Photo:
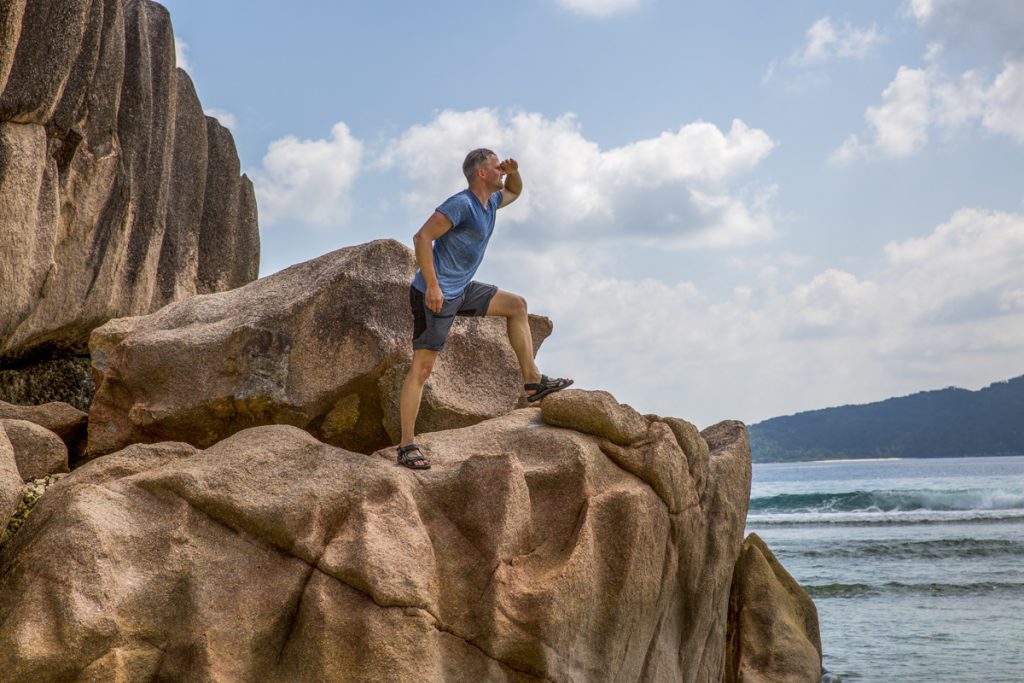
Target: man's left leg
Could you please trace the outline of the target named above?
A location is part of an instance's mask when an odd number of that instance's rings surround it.
[[[499,289],[492,298],[486,312],[486,316],[506,317],[507,325],[507,335],[520,365],[524,383],[529,384],[540,382],[541,374],[534,361],[532,335],[529,327],[527,303],[523,297]]]
[[[532,402],[572,384],[572,379],[549,378],[541,374],[534,360],[532,336],[529,325],[527,302],[523,297],[499,289],[494,295],[487,308],[486,315],[504,317],[507,322],[507,335],[519,362],[528,400]]]

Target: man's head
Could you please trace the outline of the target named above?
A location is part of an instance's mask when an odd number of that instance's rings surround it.
[[[492,150],[484,148],[471,150],[467,155],[463,164],[463,171],[469,185],[472,186],[478,179],[494,192],[503,188],[501,177],[502,173],[498,168],[499,162],[497,156]]]

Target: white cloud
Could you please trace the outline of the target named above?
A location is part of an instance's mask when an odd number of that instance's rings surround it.
[[[870,133],[866,142],[852,134],[830,157],[831,162],[846,163],[861,159],[902,158],[915,154],[927,144],[934,130],[948,134],[977,125],[989,134],[1007,135],[1019,143],[1024,143],[1024,62],[1007,62],[990,83],[980,71],[970,70],[955,78],[948,75],[936,64],[918,70],[901,65],[894,79],[882,93],[883,104],[867,108],[865,117]]]
[[[237,117],[232,113],[222,109],[216,108],[208,108],[204,110],[204,114],[218,119],[219,122],[233,133],[237,134],[238,126]]]
[[[777,144],[763,131],[751,128],[736,119],[726,133],[710,123],[699,121],[659,135],[605,151],[584,136],[574,116],[570,113],[551,120],[535,112],[504,115],[491,108],[463,112],[443,111],[429,124],[414,126],[389,145],[376,164],[380,168],[398,167],[414,185],[403,198],[411,212],[425,215],[445,197],[466,185],[461,175],[462,156],[473,147],[487,146],[503,156],[514,156],[519,161],[526,189],[518,202],[505,210],[503,220],[522,224],[520,232],[531,239],[560,240],[627,237],[631,240],[657,239],[664,246],[725,245],[746,244],[771,237],[775,230],[768,205],[773,188],[734,188],[735,179],[755,168]]]
[[[921,23],[925,23],[932,17],[935,10],[935,0],[911,0],[908,4],[908,11],[913,16]]]
[[[903,304],[901,313],[911,320],[927,320],[950,317],[971,319],[992,314],[1024,283],[1024,216],[962,208],[929,236],[887,245],[885,251],[891,267],[896,274],[903,293],[894,293]]]
[[[1024,143],[1024,33],[1024,3],[1019,0],[907,0],[903,9],[917,24],[928,40],[923,68],[900,67],[894,79],[882,94],[883,104],[867,108],[865,115],[868,131],[864,138],[852,134],[830,157],[831,162],[844,163],[888,157],[906,157],[922,149],[936,132],[942,133],[943,140],[960,131],[977,128],[989,134],[1004,135],[1019,143]],[[944,64],[955,58],[980,65],[954,76]]]
[[[777,60],[771,62],[761,80],[761,85],[767,85],[779,77],[787,90],[797,92],[816,87],[828,82],[828,75],[823,67],[829,62],[835,60],[864,60],[874,48],[887,40],[874,23],[868,28],[858,28],[847,21],[837,25],[828,15],[812,24],[806,33],[806,43],[781,62]]]
[[[983,116],[983,124],[988,130],[1009,135],[1019,143],[1024,143],[1024,62],[1015,62],[1007,65],[997,77],[985,96],[986,105]]]
[[[809,283],[797,286],[790,295],[793,315],[793,324],[800,329],[821,328],[837,329],[862,324],[878,306],[879,286],[872,281],[861,282],[852,274],[831,268],[814,277]]]
[[[288,220],[315,226],[339,225],[345,222],[351,213],[350,190],[362,167],[363,143],[352,136],[346,124],[339,122],[332,127],[330,139],[300,140],[293,135],[271,142],[260,168],[251,173],[259,203],[261,224],[270,226]]]
[[[930,95],[930,85],[927,71],[901,67],[893,81],[882,94],[884,104],[879,107],[869,107],[865,116],[874,133],[876,148],[884,155],[898,157],[907,156],[915,152],[927,142],[927,134],[930,117],[929,99]]]
[[[631,9],[640,5],[643,0],[558,0],[560,4],[568,9],[581,14],[600,17],[608,16],[615,13]]]
[[[912,0],[906,6],[907,14],[913,18],[928,37],[945,46],[1001,59],[1018,57],[1024,55],[1024,43],[1020,37],[1024,31],[1024,4],[1018,0]]]
[[[931,387],[980,385],[1019,374],[1024,334],[1024,216],[964,208],[927,236],[892,243],[885,248],[886,267],[865,277],[831,267],[798,283],[782,287],[775,266],[751,271],[751,282],[722,296],[711,296],[693,282],[615,277],[615,257],[596,248],[554,247],[539,253],[506,249],[487,256],[498,268],[500,285],[528,296],[531,311],[552,317],[556,328],[537,359],[545,373],[574,376],[581,387],[608,389],[642,411],[678,415],[704,425],[730,417],[758,420],[783,412],[878,399]]]
[[[176,36],[174,37],[175,48],[175,54],[176,66],[187,72],[191,75],[191,66],[188,59],[189,46],[185,41]]]
[[[883,41],[883,36],[874,25],[864,29],[858,28],[846,21],[837,28],[829,17],[824,17],[813,24],[807,31],[807,42],[803,50],[795,54],[789,59],[790,63],[800,65],[818,64],[832,58],[851,59],[864,59],[871,49]]]

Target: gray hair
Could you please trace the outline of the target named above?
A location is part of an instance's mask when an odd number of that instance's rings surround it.
[[[497,156],[492,150],[485,148],[478,148],[469,152],[465,158],[463,165],[463,172],[468,182],[471,183],[476,172],[487,160],[491,156]]]

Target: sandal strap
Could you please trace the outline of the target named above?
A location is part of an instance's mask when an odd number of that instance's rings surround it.
[[[417,462],[426,460],[421,449],[417,444],[411,444],[407,446],[400,446],[397,448],[398,454],[398,459],[402,462]],[[415,451],[419,454],[412,456],[408,454]]]
[[[561,386],[567,382],[567,380],[560,378],[552,378],[542,374],[541,381],[537,383],[524,384],[524,390],[530,390],[541,391],[549,388]]]

